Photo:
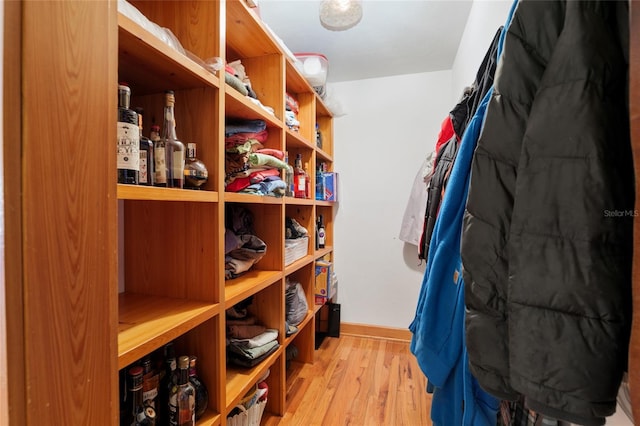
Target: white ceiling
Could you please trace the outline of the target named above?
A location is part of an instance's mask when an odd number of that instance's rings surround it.
[[[349,30],[336,32],[328,30],[321,26],[318,15],[320,0],[259,0],[259,12],[263,20],[284,42],[292,52],[308,52],[325,54],[329,61],[327,81],[334,82],[451,69],[471,8],[472,0],[362,0],[363,16],[359,24]]]

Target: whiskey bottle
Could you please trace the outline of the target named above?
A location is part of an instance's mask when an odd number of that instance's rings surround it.
[[[295,160],[294,177],[294,194],[295,198],[306,198],[306,174],[302,167],[302,155],[298,153]]]
[[[196,157],[196,143],[187,143],[187,153],[184,170],[184,187],[190,189],[199,189],[208,181],[208,172],[206,167],[203,162]]]
[[[185,148],[183,143],[178,140],[175,130],[176,126],[174,110],[175,98],[173,91],[165,91],[164,123],[162,140],[165,142],[165,153],[167,172],[167,187],[183,189],[184,183]]]
[[[188,377],[189,361],[189,356],[180,356],[178,360],[178,379],[177,383],[173,388],[169,396],[169,424],[172,426],[195,426],[195,390]]]
[[[117,134],[117,157],[118,183],[137,185],[139,176],[139,129],[137,113],[130,109],[130,101],[131,91],[127,84],[120,83],[118,87],[118,111]]]
[[[151,126],[150,139],[154,145],[154,168],[155,176],[153,184],[154,186],[163,187],[167,186],[166,152],[165,143],[160,136],[160,126],[155,124]]]
[[[208,391],[206,386],[200,379],[197,375],[196,365],[197,361],[197,357],[193,355],[189,357],[189,381],[193,386],[195,390],[195,419],[199,420],[205,412],[208,406]]]
[[[134,109],[138,115],[140,148],[139,173],[139,184],[148,186],[153,185],[154,173],[154,151],[153,142],[148,138],[143,135],[143,109],[139,107]]]
[[[143,403],[143,368],[140,366],[135,366],[129,369],[130,385],[129,390],[131,394],[132,402],[132,419],[131,426],[155,426],[156,413],[153,407],[147,406],[145,407]]]

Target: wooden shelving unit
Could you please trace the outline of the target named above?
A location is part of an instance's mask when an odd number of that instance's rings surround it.
[[[334,202],[315,201],[315,166],[322,160],[333,171],[333,134],[331,113],[244,1],[154,0],[129,1],[152,22],[171,30],[188,54],[175,50],[118,9],[117,0],[97,2],[23,2],[4,9],[13,20],[6,39],[24,47],[17,71],[7,81],[20,82],[14,94],[21,94],[22,128],[13,134],[22,141],[18,162],[27,172],[10,187],[5,200],[19,201],[18,215],[8,216],[7,227],[15,237],[7,246],[22,269],[9,265],[8,271],[22,286],[12,287],[8,297],[10,380],[10,424],[119,424],[119,372],[172,341],[178,353],[198,356],[198,374],[209,389],[208,411],[197,425],[227,425],[226,416],[268,370],[269,394],[265,419],[283,415],[288,403],[286,349],[293,344],[299,350],[298,363],[314,362],[315,316],[319,309],[314,303],[315,260],[332,255]],[[198,191],[117,184],[115,146],[116,135],[117,83],[125,80],[132,89],[131,105],[144,108],[144,132],[146,136],[152,124],[162,125],[164,90],[175,91],[177,134],[184,143],[197,142],[198,156],[209,169],[209,181]],[[225,120],[229,118],[263,119],[269,133],[265,147],[288,151],[290,165],[300,153],[311,177],[311,198],[273,197],[225,192]],[[279,330],[279,349],[253,368],[243,369],[228,365],[225,346],[226,310],[251,297],[250,310],[265,326]],[[247,208],[254,214],[256,232],[267,245],[267,252],[251,271],[232,280],[225,280],[225,226],[227,206],[237,204]],[[192,57],[241,61],[262,104],[273,109],[272,114],[228,85],[220,73],[213,73]],[[285,336],[285,287],[288,278],[301,282],[310,308],[294,335]],[[285,266],[285,217],[292,216],[310,231],[307,255]],[[291,131],[285,124],[285,93],[294,97],[300,105],[300,131]],[[315,251],[314,228],[319,213],[324,216],[327,246]],[[316,123],[323,136],[322,150],[316,145]]]

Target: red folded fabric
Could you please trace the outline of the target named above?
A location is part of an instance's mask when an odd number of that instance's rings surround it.
[[[265,148],[260,149],[256,150],[256,153],[259,153],[273,156],[281,160],[284,160],[285,154],[283,151],[275,149]]]

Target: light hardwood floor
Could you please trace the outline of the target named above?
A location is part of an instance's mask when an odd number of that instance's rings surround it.
[[[333,426],[427,426],[432,424],[429,418],[431,398],[426,392],[426,380],[409,349],[409,342],[343,335],[339,338],[326,337],[315,354],[315,364],[293,363],[287,370],[288,396],[288,409],[283,417],[264,417],[262,424],[268,426],[310,426],[314,425]]]

